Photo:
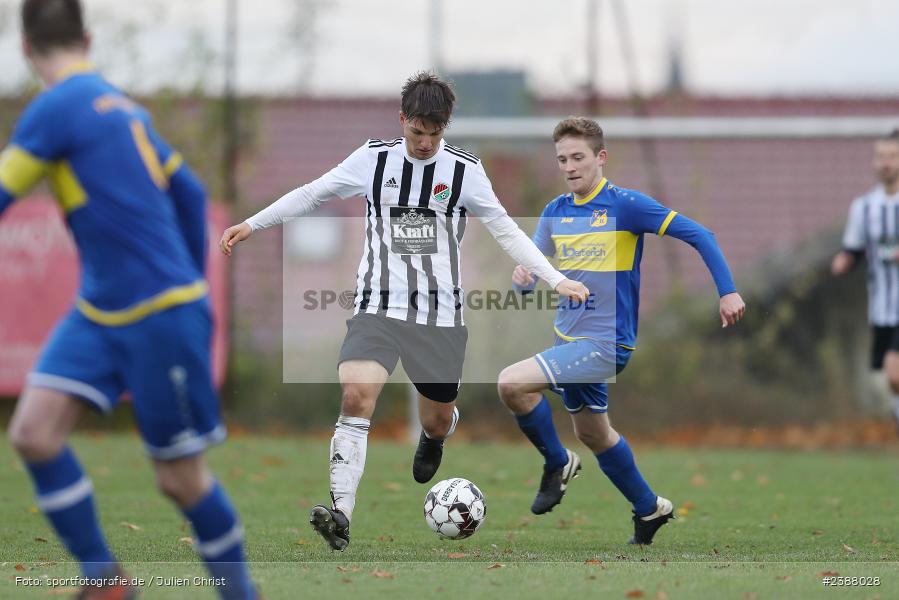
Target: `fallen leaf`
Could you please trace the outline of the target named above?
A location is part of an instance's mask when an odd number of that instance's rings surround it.
[[[676,510],[676,515],[679,517],[684,517],[688,516],[690,511],[687,507],[678,507]]]
[[[844,543],[843,542],[842,546],[844,550],[848,553],[852,554],[856,553],[855,549]]]
[[[830,571],[826,571],[818,573],[818,576],[823,577],[830,577],[839,576],[838,572]]]
[[[817,529],[812,529],[811,534],[811,535],[815,536],[819,536],[824,534],[824,531]]]
[[[25,571],[26,569],[26,567],[24,565],[20,564],[16,564],[14,567],[16,571]]]
[[[687,502],[682,503],[681,507],[686,509],[689,510],[696,508],[696,506],[694,502],[690,501],[685,501]]]
[[[295,545],[305,545],[308,543],[307,540],[300,538],[302,539],[298,539],[295,543]]]
[[[628,591],[627,591],[625,595],[628,598],[641,598],[645,596],[645,594],[642,590],[636,589]]]
[[[35,541],[45,543],[47,542],[47,539],[42,537],[34,537]]]
[[[351,583],[352,581],[351,579],[347,578],[343,578],[340,580],[344,583]]]
[[[507,565],[499,563],[495,563],[488,567],[487,566],[487,570],[489,570],[503,568]]]
[[[758,598],[758,594],[754,592],[745,592],[743,595],[743,600],[755,600]]]
[[[384,489],[386,489],[390,491],[398,491],[402,490],[402,485],[398,483],[394,482],[385,482],[383,485]]]
[[[777,581],[784,581],[784,582],[792,580],[792,576],[788,575],[784,575],[780,576],[776,576]]]
[[[134,531],[138,531],[141,530],[141,527],[135,524],[128,522],[124,522],[120,523],[121,526],[129,529]]]
[[[738,469],[733,471],[730,476],[731,480],[736,481],[740,481],[743,477],[743,473],[742,471]]]
[[[379,536],[377,539],[382,542],[393,542],[394,540],[395,539],[391,536]]]
[[[595,558],[590,558],[592,559],[587,559],[584,564],[591,565],[601,565],[603,561],[599,559]]]
[[[390,579],[391,581],[395,577],[390,573],[385,571],[381,571],[376,569],[371,573],[373,577],[379,578]]]
[[[655,600],[669,600],[669,596],[667,594],[664,590],[659,589],[656,593],[655,598]]]
[[[756,481],[757,485],[761,486],[765,486],[769,483],[769,479],[767,475],[763,474],[761,474],[756,477]]]
[[[194,540],[190,537],[180,537],[178,541],[182,543],[189,544],[193,544]]]
[[[274,456],[263,456],[261,459],[261,464],[264,466],[282,466],[286,463],[282,458]]]
[[[32,514],[36,514],[40,512],[38,508],[35,506],[30,506],[28,510],[28,512]]]
[[[703,486],[707,484],[707,480],[705,476],[700,473],[695,473],[690,480],[690,483],[695,486]]]
[[[447,553],[447,557],[451,559],[456,559],[465,558],[466,554],[465,553],[457,552]]]

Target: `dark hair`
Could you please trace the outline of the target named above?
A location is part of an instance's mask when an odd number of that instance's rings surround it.
[[[449,82],[443,80],[431,72],[421,71],[411,76],[404,84],[401,95],[401,110],[407,119],[418,119],[445,128],[449,123],[456,98]]]
[[[553,141],[558,142],[565,137],[579,137],[585,139],[593,151],[597,154],[604,149],[604,135],[602,129],[596,121],[585,117],[569,117],[558,123],[553,132]]]
[[[886,141],[890,141],[899,143],[899,128],[895,128],[890,132],[880,137],[881,140]]]
[[[83,13],[80,0],[24,0],[21,11],[23,32],[27,41],[36,52],[43,54],[57,48],[66,48],[84,45],[86,38],[86,32],[84,28]]]

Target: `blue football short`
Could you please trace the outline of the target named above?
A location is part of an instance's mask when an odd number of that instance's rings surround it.
[[[571,413],[576,413],[586,408],[595,413],[605,413],[608,409],[608,380],[624,369],[632,351],[610,342],[602,342],[587,338],[580,338],[573,341],[567,341],[557,337],[555,346],[537,354],[535,357],[553,391],[561,395],[565,407]]]
[[[133,324],[112,327],[94,323],[75,308],[57,324],[28,380],[28,386],[55,389],[79,398],[103,413],[108,413],[116,406],[124,392],[130,392],[136,422],[149,454],[159,460],[170,460],[195,454],[225,438],[225,429],[221,422],[218,398],[211,381],[210,352],[212,325],[208,299],[173,307],[151,315]]]

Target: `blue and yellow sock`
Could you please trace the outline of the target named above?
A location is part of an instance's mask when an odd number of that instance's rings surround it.
[[[529,414],[522,416],[515,416],[519,426],[531,442],[545,458],[545,467],[554,470],[564,467],[568,460],[566,449],[560,442],[553,422],[550,404],[545,396]]]
[[[653,514],[657,509],[657,496],[651,489],[644,479],[636,465],[633,453],[623,435],[616,445],[603,452],[596,455],[600,468],[625,497],[632,503],[635,514],[642,517]]]
[[[83,576],[87,578],[98,578],[106,575],[117,564],[100,529],[94,500],[91,480],[86,476],[70,448],[66,446],[56,457],[47,461],[25,463],[36,488],[38,506],[53,526],[58,536],[69,551],[81,564]]]

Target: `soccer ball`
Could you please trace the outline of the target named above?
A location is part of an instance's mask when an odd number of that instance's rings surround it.
[[[473,483],[463,478],[454,478],[440,481],[428,491],[424,504],[424,516],[428,525],[439,537],[449,539],[464,539],[474,534],[486,518],[486,507],[484,495]]]

